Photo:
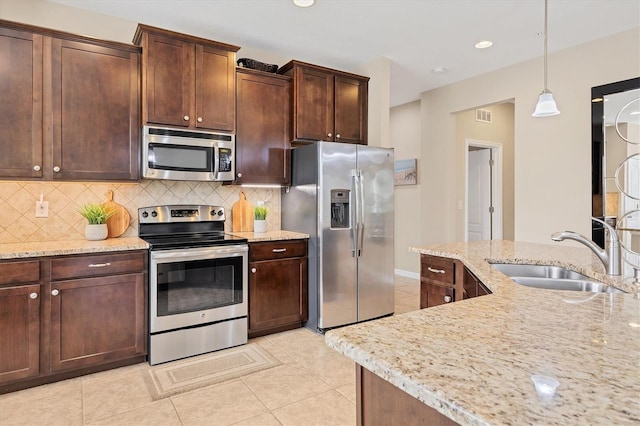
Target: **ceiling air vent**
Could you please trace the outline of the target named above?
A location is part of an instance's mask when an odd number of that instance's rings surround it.
[[[492,113],[490,110],[482,109],[476,109],[476,121],[481,122],[487,123],[491,123],[492,121]]]

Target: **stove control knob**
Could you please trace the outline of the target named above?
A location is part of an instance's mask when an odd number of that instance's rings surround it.
[[[218,211],[218,216],[222,216],[223,214],[223,210]]]
[[[217,213],[216,212],[213,208],[210,213],[211,216],[213,216]]]
[[[158,215],[156,211],[155,210],[151,212],[151,216],[155,218]]]
[[[143,218],[147,218],[149,216],[148,212],[144,211],[142,214],[142,216]]]

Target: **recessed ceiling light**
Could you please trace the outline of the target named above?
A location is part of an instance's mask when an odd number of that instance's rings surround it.
[[[315,4],[315,0],[293,0],[293,2],[296,6],[303,7],[309,7]]]
[[[492,46],[493,42],[492,41],[484,40],[475,44],[475,48],[480,49],[484,49]]]
[[[446,72],[446,68],[445,68],[441,66],[436,66],[438,67],[435,67],[430,71],[434,74],[441,74]]]

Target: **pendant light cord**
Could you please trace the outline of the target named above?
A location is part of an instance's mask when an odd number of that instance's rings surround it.
[[[548,92],[547,79],[547,10],[548,0],[545,0],[544,21],[544,92]]]

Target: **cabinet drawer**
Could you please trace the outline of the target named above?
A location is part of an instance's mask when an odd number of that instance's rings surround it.
[[[421,277],[431,281],[436,281],[444,285],[451,284],[451,285],[455,284],[455,261],[451,259],[425,255],[421,255]]]
[[[289,240],[287,241],[281,241],[259,242],[249,244],[250,250],[250,261],[270,260],[283,258],[298,257],[303,257],[307,255],[307,240]]]
[[[133,252],[109,254],[104,254],[85,256],[86,255],[58,258],[51,259],[51,280],[56,280],[107,275],[142,272],[146,270],[145,264],[146,252],[142,251],[137,251]]]
[[[4,262],[0,263],[0,285],[9,284],[14,284],[36,282],[40,280],[40,260],[30,260],[28,261]]]

